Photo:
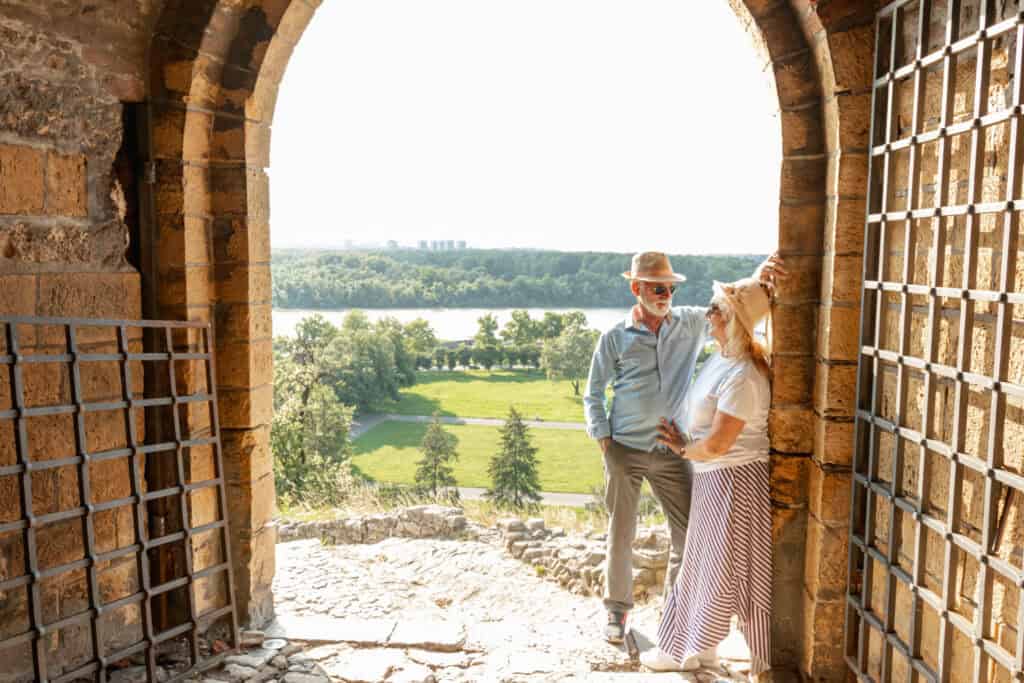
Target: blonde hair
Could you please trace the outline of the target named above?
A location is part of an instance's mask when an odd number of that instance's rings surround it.
[[[750,358],[756,369],[767,379],[771,380],[770,353],[767,344],[753,337],[739,320],[732,309],[727,299],[722,296],[714,296],[710,302],[717,305],[726,321],[726,339],[721,349],[722,356],[732,358]]]

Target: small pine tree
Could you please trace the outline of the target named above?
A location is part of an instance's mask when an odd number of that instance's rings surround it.
[[[415,474],[415,481],[417,486],[428,491],[436,498],[442,489],[457,486],[452,464],[458,457],[456,450],[456,437],[444,431],[435,412],[433,421],[429,425],[420,446],[423,456],[418,462]]]
[[[528,430],[521,417],[514,407],[510,407],[509,416],[500,431],[501,437],[501,450],[491,458],[488,470],[492,483],[492,488],[486,492],[485,496],[499,507],[509,507],[517,509],[528,509],[536,507],[541,499],[537,470],[536,448],[532,445]]]

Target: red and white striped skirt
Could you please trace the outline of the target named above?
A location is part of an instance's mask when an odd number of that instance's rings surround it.
[[[769,467],[766,461],[694,474],[689,522],[682,563],[671,593],[667,598],[658,634],[658,646],[680,663],[700,652],[717,645],[728,636],[732,616],[737,615],[740,629],[751,651],[751,675],[770,669],[771,559],[771,513],[769,493]]]

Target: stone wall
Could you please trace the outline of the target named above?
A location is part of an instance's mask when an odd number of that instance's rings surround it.
[[[125,260],[129,237],[125,193],[115,172],[115,160],[122,145],[122,101],[144,98],[145,55],[154,3],[144,0],[109,2],[3,0],[0,4],[0,200],[0,314],[118,318],[137,318],[141,316],[140,276]],[[80,506],[77,467],[66,466],[32,473],[32,508],[36,516]],[[87,607],[87,575],[83,568],[41,581],[42,615],[47,624],[80,612]],[[30,458],[39,461],[65,458],[76,454],[73,418],[69,415],[26,420]],[[36,535],[41,570],[84,557],[82,523],[71,520],[41,527]],[[28,405],[49,405],[71,401],[71,382],[66,364],[32,365],[25,370],[25,397]],[[93,656],[87,624],[49,633],[44,640],[52,676]],[[126,460],[112,460],[89,467],[94,504],[130,496]],[[97,550],[102,553],[135,542],[130,508],[122,507],[95,515]],[[131,557],[102,563],[97,568],[99,590],[107,602],[137,591],[138,580]],[[124,418],[117,413],[93,413],[86,419],[88,449],[93,451],[119,447],[126,443]],[[117,400],[122,395],[117,369],[97,363],[83,368],[83,397],[90,401]],[[27,594],[23,588],[0,595],[0,639],[27,629]],[[138,608],[129,606],[103,615],[111,649],[139,638]],[[65,341],[57,329],[19,327],[22,354],[64,353]],[[24,545],[21,531],[0,535],[0,580],[24,574]],[[0,477],[0,524],[22,518],[18,475]],[[95,353],[116,352],[116,341],[111,335],[83,329],[80,351]],[[4,651],[5,674],[31,671],[28,646]],[[12,421],[0,422],[0,467],[15,463]],[[5,409],[12,405],[7,370],[0,375],[0,401]],[[141,335],[132,334],[131,348],[141,351]],[[133,391],[142,392],[142,372]]]
[[[591,532],[581,537],[567,536],[562,529],[547,529],[542,518],[525,519],[511,518],[498,521],[504,544],[510,554],[535,568],[539,575],[557,582],[571,592],[591,596],[603,596],[606,578],[606,534]],[[662,595],[666,587],[670,540],[665,529],[639,527],[633,542],[632,558],[633,598],[640,603]]]

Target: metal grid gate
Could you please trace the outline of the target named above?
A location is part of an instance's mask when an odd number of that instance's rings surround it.
[[[217,665],[238,643],[216,395],[212,332],[208,323],[0,317],[0,428],[0,489],[18,499],[0,502],[0,586],[0,657],[5,673],[41,681],[106,680],[115,667],[142,660],[148,680],[156,682],[158,661],[171,668],[171,681]],[[144,473],[150,461],[164,457],[177,479],[161,490],[147,490]],[[150,506],[170,502],[181,517],[162,530],[151,528]],[[75,577],[84,588],[80,608],[66,615],[74,590],[50,591],[50,584],[72,584]],[[154,555],[173,549],[178,572],[152,571]],[[154,616],[174,595],[180,617],[158,620]],[[214,624],[222,641],[212,650],[200,633]],[[163,410],[164,429],[151,429],[149,414]],[[53,482],[69,484],[59,497],[46,493]],[[163,660],[169,645],[178,645],[178,659],[169,663]],[[55,453],[61,442],[71,446],[71,452]],[[105,524],[120,515],[121,528]],[[143,353],[143,335],[149,335],[149,348]]]
[[[1010,356],[1020,350],[1013,338],[1014,307],[1024,304],[1017,266],[1024,114],[1021,83],[1024,41],[1024,13],[1014,2],[897,1],[877,12],[864,271],[844,653],[848,664],[860,680],[1024,680],[1024,575],[1020,555],[1002,543],[1007,516],[1022,499],[1019,433],[1007,421],[1007,405],[1020,406],[1024,388]]]

